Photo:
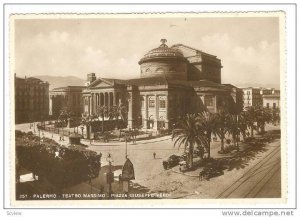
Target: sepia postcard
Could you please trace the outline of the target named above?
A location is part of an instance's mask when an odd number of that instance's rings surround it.
[[[285,75],[285,12],[206,13],[114,14],[11,14],[10,19],[10,66],[11,128],[10,158],[11,162],[11,206],[16,207],[61,207],[65,206],[88,207],[175,207],[179,208],[204,206],[208,204],[229,203],[285,203],[287,191]]]

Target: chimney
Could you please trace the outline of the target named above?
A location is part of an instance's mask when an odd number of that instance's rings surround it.
[[[88,81],[90,85],[94,80],[95,82],[96,78],[95,73],[91,73],[87,74],[87,83]]]

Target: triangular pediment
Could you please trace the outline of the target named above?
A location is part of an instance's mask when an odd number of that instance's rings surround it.
[[[114,85],[114,83],[106,80],[102,78],[99,78],[93,82],[88,86],[91,88],[95,88],[100,87],[98,88],[105,87],[113,87]]]

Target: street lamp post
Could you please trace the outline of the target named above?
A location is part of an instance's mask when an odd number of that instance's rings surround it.
[[[41,140],[40,135],[40,129],[38,129],[39,137],[39,146],[41,144],[40,141]]]
[[[83,133],[84,127],[84,126],[81,126],[82,136],[82,140],[84,137]]]
[[[126,149],[125,158],[127,158],[127,132],[125,132],[125,139]]]
[[[107,183],[109,186],[108,192],[109,198],[111,198],[112,190],[112,184],[114,180],[114,173],[112,171],[112,164],[113,160],[110,153],[109,153],[107,158],[105,159],[108,161],[109,165],[109,172],[107,174]]]

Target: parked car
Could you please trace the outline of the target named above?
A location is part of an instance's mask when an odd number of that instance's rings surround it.
[[[163,161],[163,165],[164,169],[169,169],[178,165],[179,165],[179,163],[182,159],[182,157],[177,155],[171,155],[167,160]]]

